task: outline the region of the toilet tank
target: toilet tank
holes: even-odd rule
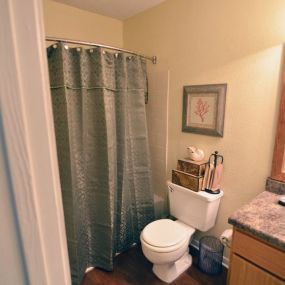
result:
[[[168,189],[170,212],[171,215],[184,223],[193,227],[194,228],[204,232],[212,228],[215,224],[216,218],[218,211],[221,198],[223,195],[223,190],[218,194],[211,194],[204,191],[195,192],[186,188],[173,183],[169,181],[167,183]]]

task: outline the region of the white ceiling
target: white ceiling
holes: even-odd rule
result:
[[[159,4],[166,0],[54,0],[54,1],[62,3],[93,12],[121,20],[124,20]]]

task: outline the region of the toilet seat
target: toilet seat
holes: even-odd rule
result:
[[[144,241],[153,246],[158,247],[169,247],[177,244],[184,240],[185,240],[186,234],[186,230],[181,227],[173,221],[169,219],[160,219],[149,224],[145,227],[142,233],[142,237]]]
[[[141,241],[145,243],[148,248],[154,251],[159,252],[168,252],[175,251],[186,243],[189,243],[189,232],[179,224],[169,219],[160,219],[149,224],[145,227],[141,234]],[[194,228],[193,231],[194,233]]]

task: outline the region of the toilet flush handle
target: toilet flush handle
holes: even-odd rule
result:
[[[169,188],[170,192],[173,192],[174,190],[169,184],[168,186],[168,190]]]

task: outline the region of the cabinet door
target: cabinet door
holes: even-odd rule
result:
[[[285,282],[265,271],[245,260],[234,254],[233,253],[231,262],[230,279],[229,284],[232,285],[284,285],[285,283]]]

